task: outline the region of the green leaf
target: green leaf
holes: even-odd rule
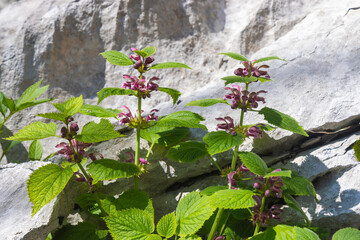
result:
[[[99,106],[95,105],[84,104],[80,110],[80,113],[86,115],[98,117],[103,118],[110,118],[112,117],[117,118],[118,114],[123,111],[116,109],[110,109],[112,108],[105,109]]]
[[[185,64],[181,63],[173,62],[164,62],[166,63],[161,63],[152,65],[150,68],[151,69],[157,69],[174,68],[184,68],[191,69],[190,67]]]
[[[156,48],[153,46],[148,46],[150,47],[146,47],[142,49],[141,50],[141,51],[147,53],[147,56],[146,57],[153,55],[156,51]]]
[[[37,105],[44,103],[49,102],[55,99],[51,98],[47,98],[49,99],[40,99],[29,102],[24,103],[20,105],[17,108],[16,106],[16,111],[18,111]]]
[[[64,226],[55,232],[53,237],[52,240],[65,240],[63,239],[70,240],[104,240],[106,239],[107,231],[105,230],[97,231],[95,226],[93,223],[87,222],[81,222],[77,224],[79,225],[71,225],[69,224]]]
[[[155,143],[166,146],[166,147],[170,146],[179,142],[185,137],[187,136],[190,130],[188,128],[180,127],[162,127],[157,125],[144,129],[141,130],[140,135],[141,137],[151,143]]]
[[[218,53],[224,55],[225,55],[237,60],[242,61],[250,62],[247,58],[237,53],[229,52],[225,53]]]
[[[38,140],[34,140],[31,144],[29,148],[29,159],[32,160],[41,160],[41,159],[43,152],[43,147],[40,141]]]
[[[297,240],[320,240],[319,236],[314,232],[311,230],[306,228],[302,228],[295,226],[294,229],[295,234],[294,239]]]
[[[137,95],[137,92],[133,90],[121,88],[103,88],[97,93],[98,97],[98,104],[106,98],[113,95]]]
[[[16,145],[22,142],[20,141],[11,141],[3,150],[2,154],[0,158],[1,160],[5,154],[12,148]]]
[[[298,175],[294,172],[292,172],[291,178],[284,178],[282,179],[284,184],[283,189],[286,189],[288,193],[292,194],[293,195],[305,195],[312,196],[316,199],[316,194],[315,189],[311,181],[310,181],[306,178]]]
[[[269,57],[261,58],[256,60],[253,64],[254,64],[266,61],[273,60],[281,60],[286,62],[286,60],[284,59],[282,59],[276,56],[271,56]]]
[[[222,98],[219,98],[215,99],[204,99],[193,101],[185,105],[186,106],[193,106],[208,107],[214,105],[218,103],[221,103],[228,104],[226,100],[223,100]]]
[[[57,127],[55,123],[50,123],[48,124],[40,122],[35,122],[23,128],[17,133],[13,136],[6,138],[6,140],[26,141],[31,140],[37,140],[46,138],[54,136],[56,136],[56,133]]]
[[[202,240],[202,238],[196,235],[192,235],[190,236],[182,237],[178,240]]]
[[[48,89],[49,85],[39,88],[38,88],[40,85],[42,81],[42,79],[40,80],[26,89],[20,97],[20,98],[15,101],[16,107],[17,108],[21,105],[32,101],[38,97],[42,94]]]
[[[105,119],[101,119],[99,123],[98,124],[93,121],[88,123],[83,127],[80,135],[76,135],[75,138],[79,141],[86,143],[91,143],[100,142],[123,136],[118,132],[114,130],[114,126],[111,124],[109,120]]]
[[[48,164],[42,167],[41,167],[36,170],[31,174],[27,184],[28,193],[30,201],[34,204],[32,211],[32,216],[34,216],[42,207],[48,203],[60,193],[64,188],[70,179],[73,175],[72,167],[67,167],[64,169],[55,164]]]
[[[133,189],[130,189],[126,191],[115,200],[116,208],[119,210],[134,208],[143,210],[146,212],[154,219],[154,209],[152,204],[152,200],[150,199],[148,194],[144,191],[137,190]]]
[[[196,161],[208,155],[208,154],[205,143],[196,141],[188,141],[179,144],[170,148],[166,156],[171,159],[177,161],[185,163],[188,163]]]
[[[283,170],[281,171],[275,172],[271,172],[267,174],[264,176],[262,177],[266,178],[279,176],[280,177],[289,177],[290,179],[292,171],[290,170]]]
[[[109,216],[104,218],[105,221],[114,240],[146,240],[149,235],[153,232],[155,228],[153,220],[150,215],[146,212],[142,210],[138,209],[127,209],[125,210],[119,211]]]
[[[59,112],[50,112],[52,113],[48,113],[38,114],[37,116],[46,118],[60,121],[65,122],[65,120],[67,117],[67,115]]]
[[[134,50],[133,52],[142,57],[145,58],[147,57],[147,53],[140,50]]]
[[[78,97],[72,97],[66,101],[62,103],[52,103],[56,109],[57,109],[64,114],[68,116],[72,116],[79,112],[83,104],[83,99],[82,95]]]
[[[255,194],[252,191],[248,190],[241,189],[237,190],[229,189],[224,189],[226,190],[222,190],[218,191],[211,196],[211,205],[217,208],[232,209],[247,208],[255,206],[256,204],[255,200],[252,198]]]
[[[4,95],[3,97],[2,104],[9,109],[10,112],[14,112],[15,110],[15,103],[13,99],[9,98],[8,98]]]
[[[310,221],[307,216],[302,209],[298,202],[289,194],[286,193],[282,196],[285,201],[287,205],[302,215],[306,221],[308,225],[310,225]]]
[[[126,55],[120,52],[113,50],[109,51],[108,51],[101,53],[100,54],[105,58],[112,64],[120,66],[129,66],[134,64],[134,62]]]
[[[205,130],[207,130],[206,126],[199,124],[199,122],[204,120],[205,119],[198,114],[188,111],[177,111],[179,112],[172,113],[162,118],[158,121],[156,125],[159,127],[180,127],[197,128],[201,128]]]
[[[355,141],[355,142],[353,146],[354,154],[357,160],[360,161],[360,140],[359,140]]]
[[[181,199],[176,209],[176,218],[178,226],[176,233],[182,237],[188,235],[195,234],[202,226],[207,219],[211,216],[215,209],[209,203],[209,197],[205,196],[201,197],[198,192],[192,192]]]
[[[4,93],[0,91],[0,113],[3,115],[4,119],[8,109],[3,103],[3,99],[7,97],[5,95]]]
[[[356,240],[360,239],[360,231],[358,229],[352,228],[344,228],[339,230],[333,235],[332,240]]]
[[[239,152],[239,156],[241,160],[244,164],[249,170],[257,175],[263,176],[267,174],[268,169],[266,164],[257,154],[250,152]]]
[[[295,119],[285,114],[273,109],[266,107],[262,108],[259,113],[264,115],[265,120],[269,122],[269,123],[286,130],[306,136],[308,136],[308,135]]]
[[[131,163],[122,163],[115,160],[107,159],[100,159],[88,165],[88,170],[91,175],[93,178],[93,184],[95,184],[99,181],[108,180],[113,180],[119,178],[128,178],[140,173],[140,170],[135,164]]]
[[[102,213],[96,198],[95,195],[96,194],[98,199],[100,200],[102,208],[110,215],[112,210],[115,212],[116,208],[113,210],[110,205],[114,206],[113,201],[114,203],[115,199],[114,197],[103,194],[97,193],[82,193],[76,197],[76,202],[81,208],[82,209],[88,212],[93,215],[100,216],[102,216]]]
[[[228,187],[226,186],[211,186],[204,189],[205,190],[200,191],[200,195],[203,196],[210,196],[214,194],[216,192],[222,190],[228,189]]]
[[[244,141],[244,136],[238,132],[237,135],[232,135],[224,131],[218,131],[216,132],[211,132],[205,135],[203,139],[204,142],[208,145],[207,149],[210,155],[212,155],[230,150],[233,147],[239,145]]]
[[[155,234],[153,234],[149,235],[146,239],[147,240],[162,240],[162,239],[159,235]]]
[[[228,77],[224,77],[221,79],[225,80],[225,86],[232,83],[246,83],[253,82],[258,80],[258,78],[252,76],[248,77],[232,76],[226,76]]]
[[[264,83],[270,81],[274,81],[271,79],[262,77],[258,77],[258,80],[262,83]]]
[[[167,93],[169,95],[170,95],[173,100],[173,106],[176,103],[181,94],[178,90],[170,88],[166,88],[160,87],[157,89],[162,92]]]
[[[161,218],[157,225],[157,231],[161,237],[169,238],[172,237],[175,233],[176,232],[177,224],[175,214],[174,212],[171,213],[166,215]]]

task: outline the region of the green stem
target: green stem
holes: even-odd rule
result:
[[[238,155],[238,153],[239,145],[236,145],[234,151],[232,162],[231,167],[231,171],[235,171],[236,167],[236,163]]]
[[[229,217],[230,217],[231,212],[230,211],[227,215],[227,216],[223,225],[218,235],[221,236],[223,233],[225,229],[226,225],[227,222]]]
[[[138,125],[136,129],[136,143],[135,160],[135,165],[138,166],[139,166],[139,162],[140,146],[140,125],[142,120],[141,115],[141,96],[138,96]],[[139,189],[139,181],[138,176],[134,176],[134,189],[137,190]],[[142,73],[140,76],[140,80],[142,77]]]
[[[261,225],[261,224],[258,220],[256,223],[256,227],[253,235],[255,235],[259,232]],[[265,201],[266,199],[264,195],[263,197],[260,209],[260,214],[263,212],[265,204]]]
[[[9,114],[3,121],[0,125],[0,130],[1,130],[6,121],[14,114]]]
[[[150,147],[145,158],[146,162],[151,153],[152,149],[155,145],[155,142],[153,142]]]
[[[211,161],[216,167],[220,172],[222,171],[220,167],[211,155],[209,155]]]
[[[220,223],[221,218],[224,211],[224,209],[223,208],[219,208],[215,219],[210,232],[208,236],[207,240],[211,240],[213,239],[217,229]]]

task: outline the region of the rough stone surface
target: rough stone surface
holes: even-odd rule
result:
[[[149,72],[149,78],[155,74],[161,78],[160,85],[179,89],[183,94],[179,103],[173,106],[165,94],[158,93],[155,98],[144,100],[144,109],[159,108],[161,115],[184,109],[198,112],[207,119],[205,123],[212,132],[216,125],[215,117],[231,116],[238,119],[239,113],[218,104],[211,108],[183,107],[191,100],[222,97],[225,92],[221,77],[232,75],[235,68],[239,67],[236,61],[215,53],[231,51],[240,52],[252,59],[272,55],[286,58],[288,62],[272,61],[269,73],[275,81],[264,84],[252,83],[251,90],[257,91],[263,89],[269,91],[265,96],[268,106],[293,116],[309,131],[310,138],[293,135],[286,131],[276,130],[261,141],[256,141],[253,150],[263,156],[270,165],[281,162],[313,180],[321,199],[318,205],[302,200],[314,222],[331,230],[336,228],[335,220],[339,219],[339,226],[349,226],[353,219],[359,218],[359,189],[356,184],[358,166],[349,147],[356,139],[360,118],[359,91],[359,58],[360,50],[357,34],[360,30],[358,10],[346,11],[352,7],[358,7],[357,1],[298,0],[294,1],[280,0],[245,1],[231,0],[210,1],[202,0],[104,0],[34,0],[12,1],[0,1],[0,88],[5,94],[17,98],[29,85],[42,78],[50,87],[46,95],[62,101],[71,96],[83,95],[86,103],[93,104],[97,102],[96,92],[105,87],[119,86],[122,74],[135,74],[133,70],[126,67],[112,66],[99,56],[100,51],[117,50],[130,54],[129,48],[153,45],[158,48],[155,58],[158,62],[173,61],[183,62],[191,66],[193,70],[178,69]],[[174,207],[174,195],[206,186],[206,181],[195,181],[215,170],[206,158],[194,164],[181,164],[165,159],[163,148],[156,148],[150,159],[150,173],[142,177],[141,184],[156,199],[168,199],[171,204],[155,203],[161,214],[167,211],[162,206]],[[5,235],[12,239],[34,233],[44,234],[58,226],[46,220],[29,221],[27,200],[24,196],[24,224],[19,235],[9,227]],[[44,104],[17,114],[10,119],[3,134],[8,135],[12,134],[31,122],[41,119],[34,114],[54,110],[51,104]],[[123,139],[118,139],[97,145],[93,148],[108,157],[117,159],[124,150],[134,146],[134,136]],[[27,161],[26,150],[30,143],[23,143],[7,154],[2,163]],[[102,102],[102,106],[115,108],[125,105],[136,109],[134,97],[109,97]],[[106,184],[105,190],[114,195],[127,188],[130,181],[122,180]],[[1,167],[0,173],[5,176],[12,169],[22,168],[30,174],[28,162],[17,166],[10,164]],[[45,155],[53,152],[58,139],[43,140]],[[261,117],[249,113],[244,124],[262,121]],[[26,196],[25,185],[19,186],[17,192],[5,194]],[[192,131],[192,137],[198,139],[205,135],[204,131]],[[223,167],[230,159],[225,155],[219,157],[219,162]],[[91,118],[79,116],[77,120],[81,126]],[[181,183],[189,183],[189,178],[196,182],[187,188],[181,187]],[[2,214],[3,220],[12,224],[15,220]],[[141,151],[145,154],[149,146],[143,141]],[[1,198],[1,206],[8,202],[8,198]],[[250,150],[252,146],[248,142],[243,149]],[[23,174],[21,178],[24,185],[27,175]],[[56,210],[51,219],[56,219]],[[13,206],[14,211],[21,210]]]

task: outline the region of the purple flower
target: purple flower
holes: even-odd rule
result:
[[[281,216],[280,216],[283,211],[281,208],[283,205],[279,204],[274,204],[276,205],[272,205],[270,209],[269,209],[267,214],[269,219],[276,219],[280,221],[281,221]]]
[[[232,85],[232,87],[225,87],[225,90],[231,90],[231,93],[229,94],[224,95],[223,99],[226,100],[228,99],[231,100],[231,109],[235,109],[239,108],[245,110],[243,111],[247,111],[248,108],[252,109],[258,107],[258,102],[260,101],[264,103],[265,103],[265,99],[263,97],[257,96],[261,93],[266,93],[266,91],[260,90],[262,91],[254,92],[250,92],[246,90],[241,91],[241,90],[240,86],[236,85]]]
[[[234,171],[233,171],[229,173],[227,177],[228,177],[228,184],[230,189],[235,189],[237,188],[233,187],[234,184],[235,186],[236,182],[234,179],[234,175],[238,172]]]
[[[132,152],[125,152],[125,155],[126,153],[129,157],[128,161],[127,159],[126,162],[134,163],[135,161],[134,156]],[[139,158],[139,163],[143,165],[145,165],[150,164],[143,158]]]
[[[146,58],[143,58],[137,54],[135,53],[136,54],[132,54],[128,57],[131,59],[136,62],[133,64],[133,68],[138,70],[138,71],[142,73],[146,72],[149,68],[149,65],[155,60],[154,57],[150,56]],[[137,51],[139,50],[136,48],[131,48],[132,51]]]
[[[57,154],[61,154],[65,156],[68,161],[73,161],[71,160],[77,161],[79,156],[75,154],[76,152],[80,154],[81,156],[86,157],[88,156],[85,151],[86,148],[92,145],[92,143],[86,143],[80,142],[75,139],[72,139],[71,142],[73,146],[73,148],[71,147],[69,143],[67,143],[63,142],[57,145],[56,144],[56,148],[63,148],[56,153]]]
[[[124,108],[128,111],[126,112],[124,111],[118,114],[118,115],[120,119],[120,124],[122,125],[127,124],[129,127],[136,128],[139,124],[141,128],[145,128],[148,127],[149,123],[149,121],[154,121],[152,120],[158,121],[158,116],[157,116],[154,114],[160,110],[155,109],[151,110],[149,114],[146,116],[141,116],[140,119],[135,115],[136,116],[133,116],[130,110],[127,106],[124,105],[119,108]],[[145,111],[141,110],[141,114],[142,113]]]
[[[246,132],[245,136],[250,137],[250,136],[254,138],[255,139],[259,138],[263,138],[263,132],[259,127],[255,125],[256,126],[251,126]]]
[[[233,135],[235,135],[237,134],[235,124],[234,126],[234,121],[231,117],[227,116],[223,118],[216,118],[216,120],[225,122],[223,123],[217,124],[216,130],[222,129],[229,133]]]
[[[153,91],[157,91],[159,87],[158,84],[157,84],[153,82],[159,80],[159,78],[157,77],[152,77],[147,83],[144,76],[140,80],[139,78],[135,76],[123,75],[123,78],[129,80],[122,84],[122,88],[134,90],[138,92],[145,100],[146,97],[150,97],[151,95],[150,93]]]
[[[267,65],[262,65],[258,67],[253,65],[255,64],[254,63],[256,60],[257,59],[253,60],[250,63],[246,61],[242,62],[244,68],[239,68],[234,71],[234,74],[238,76],[245,77],[249,76],[260,77],[264,77],[270,79],[270,77],[267,72],[268,71],[259,70],[262,68],[269,68],[269,66]]]

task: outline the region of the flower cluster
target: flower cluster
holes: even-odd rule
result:
[[[261,126],[266,126],[263,124],[257,124],[248,128],[247,129],[245,133],[245,136],[248,137],[253,137],[254,139],[263,138],[263,129],[262,131]]]
[[[228,185],[230,189],[237,189],[237,188],[233,186],[237,186],[236,181],[237,180],[241,179],[244,174],[245,173],[249,172],[250,174],[254,175],[254,174],[250,172],[248,168],[243,165],[245,164],[242,164],[236,171],[232,171],[227,175],[228,179]]]
[[[281,220],[281,216],[279,215],[284,211],[280,208],[284,205],[279,204],[275,204],[271,206],[268,210],[269,211],[261,211],[261,208],[263,197],[264,196],[254,195],[253,198],[255,200],[256,204],[253,208],[253,217],[252,215],[253,224],[255,224],[258,222],[262,225],[260,226],[265,226],[268,219],[276,219],[280,221]]]
[[[253,109],[258,107],[258,102],[262,102],[265,103],[265,99],[264,98],[259,96],[260,93],[265,93],[267,92],[263,90],[256,92],[252,92],[250,93],[249,91],[245,90],[242,91],[240,86],[238,85],[232,85],[232,87],[226,87],[225,90],[231,90],[231,93],[227,94],[223,97],[224,100],[228,100],[227,99],[231,100],[231,109],[235,109],[239,108],[246,112],[248,108],[249,109]]]
[[[135,114],[134,116],[128,107],[124,105],[119,108],[123,108],[127,110],[127,112],[122,112],[118,114],[118,115],[120,119],[120,124],[122,125],[126,124],[130,127],[132,128],[136,128],[139,126],[141,127],[139,128],[144,128],[149,127],[149,121],[156,120],[154,121],[158,121],[158,116],[155,115],[156,111],[157,113],[159,111],[156,109],[151,110],[149,114],[146,116],[141,116],[140,120]],[[141,110],[141,113],[143,113],[143,110]]]
[[[145,81],[145,77],[139,78],[135,76],[123,75],[123,78],[129,80],[124,83],[123,82],[122,88],[129,89],[137,91],[140,96],[145,99],[147,97],[151,97],[150,93],[153,91],[157,91],[159,87],[158,84],[157,84],[153,82],[159,80],[159,78],[157,77],[153,77],[148,80],[150,81]]]
[[[260,70],[262,68],[269,68],[269,66],[267,65],[262,65],[258,67],[256,66],[254,66],[254,62],[256,61],[256,59],[249,62],[246,61],[242,62],[244,68],[239,68],[234,71],[234,74],[238,76],[244,77],[248,76],[259,77],[265,76],[263,77],[270,79],[270,77],[267,72],[268,71]]]
[[[72,146],[68,143],[62,142],[57,145],[56,144],[56,148],[63,148],[56,153],[56,154],[60,154],[65,156],[67,160],[67,161],[72,162],[80,162],[82,157],[87,157],[88,155],[85,150],[85,149],[93,144],[89,143],[85,143],[75,140],[77,139],[72,139],[71,142]]]
[[[148,58],[143,58],[137,54],[133,54],[128,57],[136,62],[134,64],[133,66],[135,70],[136,68],[140,73],[144,73],[149,69],[149,65],[155,60],[152,56],[146,57]],[[137,51],[139,50],[135,48],[131,48],[132,51]]]
[[[78,132],[79,128],[76,122],[70,124],[70,128],[69,129],[66,127],[65,126],[61,128],[61,137],[69,140],[73,139],[74,136],[77,135],[77,130]],[[69,122],[71,121],[70,119]]]
[[[223,123],[217,124],[216,130],[222,129],[223,130],[224,130],[232,135],[236,135],[237,133],[237,128],[239,127],[234,125],[234,121],[231,117],[227,116],[223,118],[216,118],[216,120],[225,122]]]
[[[125,152],[125,155],[126,153],[129,157],[129,159],[125,161],[127,162],[134,163],[135,161],[133,153],[128,151],[129,152]],[[150,164],[143,158],[139,158],[139,162],[141,165],[145,165]]]

